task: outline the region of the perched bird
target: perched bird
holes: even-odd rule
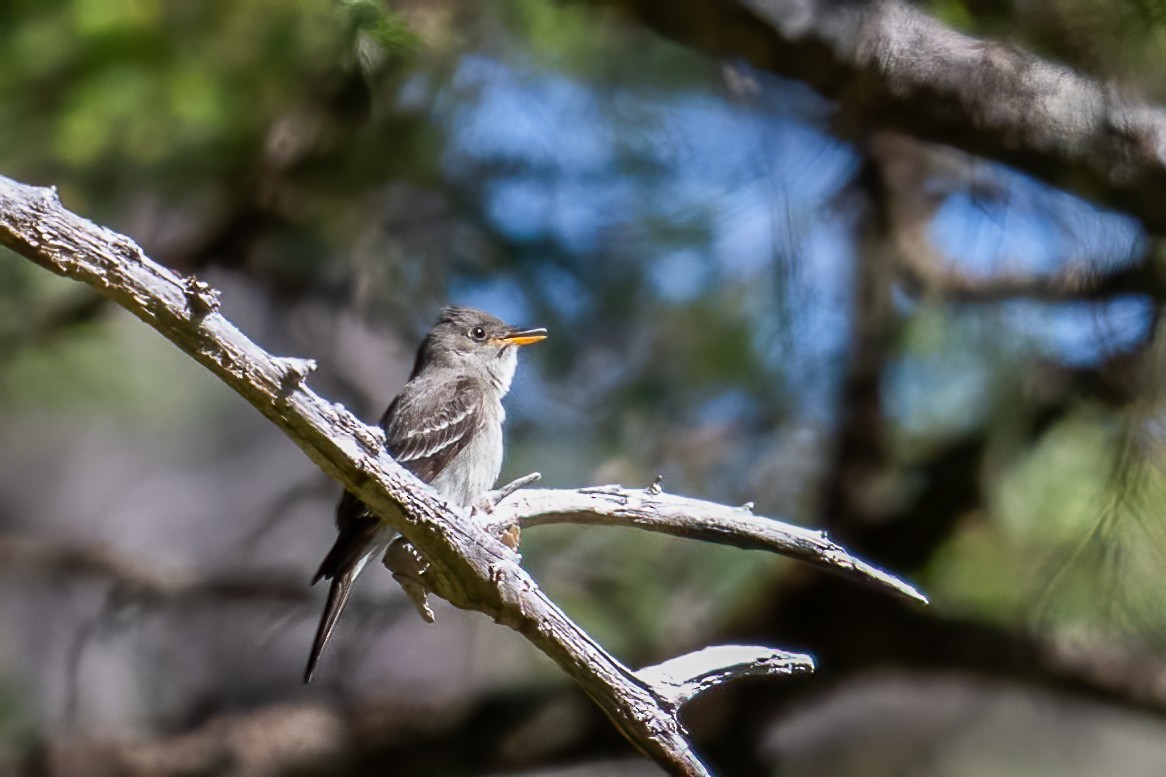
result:
[[[408,383],[390,405],[379,423],[385,432],[388,452],[405,468],[450,500],[466,508],[493,486],[504,458],[502,426],[505,416],[501,401],[509,388],[517,366],[517,348],[546,338],[546,329],[518,329],[483,311],[447,306],[421,344]],[[351,593],[356,576],[373,556],[385,552],[397,533],[377,517],[354,495],[345,491],[337,508],[338,538],[313,579],[313,584],[322,578],[332,581],[326,605],[305,670],[304,683],[309,682]]]

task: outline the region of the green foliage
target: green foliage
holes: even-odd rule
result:
[[[10,120],[0,127],[0,167],[15,176],[65,178],[79,185],[69,193],[84,196],[93,187],[102,187],[95,204],[115,212],[119,204],[108,195],[143,196],[142,185],[190,194],[227,176],[240,177],[252,164],[273,124],[301,104],[315,83],[356,62],[359,41],[371,42],[386,57],[406,57],[417,43],[403,22],[380,4],[369,2],[206,2],[175,5],[153,0],[75,0],[70,4],[38,4],[21,12],[20,23],[0,28],[0,58],[19,65],[0,72],[0,104]],[[111,192],[106,185],[120,182],[125,187]]]
[[[229,395],[206,371],[153,332],[145,329],[130,314],[110,309],[109,315],[72,329],[68,338],[52,338],[37,347],[18,347],[5,359],[0,375],[0,402],[29,411],[88,419],[97,418],[182,419],[195,412],[211,413]]]
[[[0,684],[0,753],[27,748],[35,743],[37,734],[35,724],[28,714],[28,700],[24,698],[14,689],[4,684]]]
[[[346,0],[343,4],[347,9],[353,26],[357,31],[367,34],[371,40],[377,44],[386,56],[395,57],[408,57],[418,48],[420,40],[404,20],[386,5],[375,0]]]
[[[1148,441],[1133,439],[1110,418],[1085,408],[1050,431],[1016,463],[1006,467],[996,489],[990,515],[967,515],[962,532],[930,563],[930,589],[939,605],[968,611],[987,619],[1034,628],[1049,637],[1065,634],[1110,644],[1129,644],[1161,650],[1166,643],[1163,590],[1166,586],[1166,536],[1157,509],[1166,497],[1166,475],[1157,463],[1160,454],[1140,449]]]
[[[596,9],[582,3],[549,3],[536,0],[514,0],[500,5],[500,15],[518,45],[509,47],[509,57],[520,51],[524,65],[540,69],[548,68],[594,84],[600,88],[619,88],[635,85],[651,84],[654,88],[690,90],[696,85],[710,85],[712,73],[707,65],[688,51],[662,41],[641,29],[614,19],[608,24],[597,18]]]
[[[457,6],[413,2],[398,12],[378,0],[70,0],[16,0],[0,7],[0,173],[59,186],[67,206],[135,236],[153,256],[177,269],[233,282],[245,329],[274,350],[320,359],[313,387],[374,417],[391,391],[378,369],[407,364],[416,329],[451,298],[550,327],[553,337],[525,363],[510,404],[508,475],[540,470],[553,487],[616,481],[645,485],[659,471],[669,489],[731,503],[757,500],[758,512],[804,522],[820,519],[820,483],[830,475],[845,373],[855,344],[852,277],[863,262],[853,206],[855,152],[825,135],[831,110],[786,84],[763,83],[756,98],[726,91],[721,66],[584,4],[524,0]],[[1166,495],[1159,452],[1133,429],[1151,419],[1080,401],[1048,429],[1035,430],[1041,376],[1032,363],[1061,357],[997,303],[961,306],[903,295],[895,285],[881,395],[889,451],[881,474],[892,505],[912,498],[916,468],[949,441],[983,434],[991,454],[980,477],[989,503],[962,519],[958,533],[928,565],[922,582],[939,612],[962,612],[993,621],[1138,639],[1165,634],[1159,505]],[[0,256],[0,402],[14,415],[39,413],[67,419],[68,445],[90,425],[139,419],[152,434],[167,420],[235,456],[241,434],[208,422],[228,403],[214,381],[143,327],[27,263]],[[789,568],[770,556],[614,530],[550,528],[529,532],[522,549],[541,583],[600,640],[628,660],[700,644]],[[1162,91],[1162,13],[1158,2],[1126,3],[1107,15],[1104,0],[1066,0],[1050,5],[936,0],[933,11],[964,30],[1018,41]],[[732,212],[750,206],[739,190],[762,181],[769,253],[749,261],[723,245],[730,232],[750,226]],[[263,517],[230,515],[201,529],[219,538]],[[537,127],[522,143],[499,142],[516,123]],[[353,320],[387,325],[362,341]],[[517,192],[523,206],[499,207],[502,191]],[[928,198],[951,194],[928,179]],[[0,738],[8,718],[0,694]],[[999,199],[1024,186],[1010,180]],[[728,154],[748,144],[754,156]]]

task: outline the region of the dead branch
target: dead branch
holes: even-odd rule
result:
[[[148,323],[221,379],[284,431],[311,459],[405,536],[429,563],[424,582],[435,593],[459,607],[479,611],[516,630],[571,675],[632,743],[672,774],[694,776],[709,774],[689,745],[678,717],[679,707],[692,692],[711,683],[746,674],[782,674],[811,668],[807,657],[766,648],[740,648],[702,653],[699,660],[676,660],[639,672],[626,668],[567,617],[520,566],[518,554],[472,520],[468,512],[451,505],[393,461],[385,451],[380,430],[364,425],[344,408],[325,401],[304,385],[314,365],[310,360],[274,357],[252,342],[219,313],[218,292],[194,278],[182,278],[148,258],[132,240],[72,214],[61,206],[55,190],[28,186],[0,177],[0,242],[52,272],[86,283]],[[692,665],[696,674],[681,676],[679,668]]]
[[[653,487],[635,490],[613,485],[575,490],[529,489],[503,500],[481,522],[486,529],[497,531],[513,523],[523,528],[563,523],[632,527],[679,537],[786,555],[854,578],[859,581],[891,590],[907,598],[926,603],[926,597],[910,585],[854,556],[828,538],[825,533],[754,515],[750,505],[735,507],[669,494]]]

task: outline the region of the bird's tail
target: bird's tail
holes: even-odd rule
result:
[[[356,578],[364,563],[360,563],[333,578],[330,587],[325,609],[318,627],[305,669],[303,680],[305,684],[309,683],[315,671],[319,658],[329,642],[339,619],[351,595]]]

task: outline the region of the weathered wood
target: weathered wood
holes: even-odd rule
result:
[[[521,567],[517,553],[494,536],[499,520],[536,525],[583,513],[617,523],[780,552],[857,574],[920,600],[913,588],[854,558],[819,534],[742,513],[736,520],[724,519],[729,508],[663,494],[655,485],[640,497],[638,511],[629,510],[630,492],[597,489],[557,492],[539,491],[501,499],[484,521],[445,501],[386,455],[381,430],[365,425],[342,407],[325,401],[304,385],[314,365],[310,360],[274,357],[252,342],[218,312],[218,292],[194,278],[183,278],[154,262],[129,238],[98,226],[63,209],[54,190],[28,186],[0,177],[0,243],[55,273],[89,284],[145,321],[210,370],[282,429],[312,460],[402,533],[429,561],[424,583],[435,593],[459,607],[480,611],[523,635],[573,677],[634,745],[674,775],[697,776],[709,773],[688,744],[677,716],[680,706],[700,690],[738,676],[812,670],[810,657],[764,648],[729,646],[697,652],[636,673],[625,667],[568,618]]]

